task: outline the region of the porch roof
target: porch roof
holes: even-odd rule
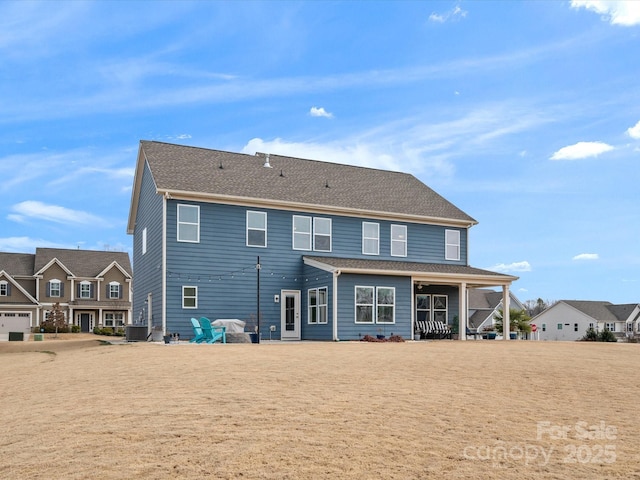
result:
[[[304,264],[330,272],[407,276],[412,276],[415,281],[422,281],[437,282],[443,284],[454,284],[467,283],[469,287],[508,285],[519,278],[512,276],[464,265],[444,264],[383,260],[311,256],[303,256]]]

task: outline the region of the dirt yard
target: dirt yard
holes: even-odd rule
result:
[[[281,343],[209,345],[105,344],[92,335],[76,335],[38,341],[0,343],[0,425],[0,479],[154,479],[183,478],[241,479],[640,479],[640,344],[609,344],[477,341],[432,341],[397,343]]]

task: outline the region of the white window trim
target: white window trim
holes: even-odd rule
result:
[[[176,218],[177,226],[176,237],[178,242],[193,243],[200,243],[200,205],[177,204],[176,209]],[[180,211],[181,207],[193,208],[197,209],[197,223],[190,222],[180,221]],[[180,239],[180,229],[181,225],[196,225],[196,240]]]
[[[308,290],[308,324],[311,325],[328,324],[328,287],[322,287],[312,288]],[[325,295],[325,303],[320,303],[320,291],[324,289]],[[311,306],[311,293],[315,291],[316,299],[316,304]],[[316,322],[311,322],[312,316],[312,311],[314,308],[316,311]],[[320,316],[321,307],[324,307],[324,312],[325,312],[324,318],[321,322],[321,314]]]
[[[145,255],[147,251],[147,227],[145,227],[142,232],[142,255]]]
[[[332,219],[325,217],[313,217],[313,251],[329,252],[333,251],[332,250]],[[318,220],[327,221],[329,222],[329,234],[323,234],[325,233],[319,234],[317,232],[316,223]],[[316,243],[316,236],[329,237],[329,248],[326,250],[317,248]]]
[[[436,312],[444,312],[445,319],[444,323],[447,323],[449,318],[448,313],[449,302],[448,299],[448,295],[444,294],[437,294],[433,293],[435,294],[431,294],[431,320],[436,321]],[[446,306],[444,309],[440,308],[436,308],[436,297],[441,297],[445,298]]]
[[[255,211],[247,210],[246,215],[246,246],[250,247],[259,248],[267,248],[267,212]],[[249,243],[249,234],[250,230],[256,231],[260,231],[264,232],[264,245],[255,245]],[[253,214],[262,216],[264,220],[264,228],[249,227],[249,216]]]
[[[198,307],[198,286],[185,285],[183,286],[182,287],[182,308],[185,309],[197,309]],[[193,306],[185,306],[185,299],[188,298],[194,298],[195,300],[195,305]],[[185,289],[189,289],[187,288],[193,288],[195,292],[195,296],[186,296],[185,293]]]
[[[312,217],[308,216],[297,215],[293,215],[292,220],[292,249],[295,250],[307,251],[311,251],[312,247],[313,239],[313,224]],[[309,232],[303,231],[296,232],[296,223],[296,219],[308,219]],[[296,247],[296,233],[300,235],[308,235],[308,248],[304,248]]]
[[[406,225],[392,224],[391,229],[390,237],[391,235],[390,252],[390,256],[401,257],[406,257],[408,249],[407,227]],[[404,239],[394,239],[394,229],[403,229],[403,234]],[[394,254],[394,244],[403,244],[403,254]]]
[[[396,302],[395,303],[396,297],[396,291],[395,287],[377,286],[375,293],[375,301],[376,307],[375,314],[375,323],[383,325],[391,325],[395,324]],[[389,306],[393,308],[393,317],[391,322],[380,322],[379,320],[378,309],[381,307],[389,307]],[[393,293],[393,304],[383,304],[379,303],[379,294],[378,292],[382,289],[391,290]]]
[[[79,298],[82,299],[90,299],[91,297],[91,284],[90,282],[85,280],[85,281],[80,282],[79,293]],[[87,295],[85,297],[83,294],[83,287],[88,287],[88,290],[86,291]]]
[[[375,222],[362,222],[362,255],[379,255],[380,247],[380,224]],[[377,246],[375,253],[365,251],[365,240],[376,240]],[[372,225],[376,227],[376,237],[365,237],[365,225]]]
[[[8,296],[8,282],[6,281],[0,281],[0,296]]]
[[[108,299],[112,299],[111,300],[120,298],[120,292],[121,284],[118,282],[113,281],[109,283],[109,292]],[[115,291],[116,295],[114,296],[113,297],[114,292],[113,287],[117,287]]]
[[[451,230],[447,229],[445,232],[445,260],[452,260],[456,261],[460,260],[461,254],[461,236],[459,230]],[[449,256],[449,247],[455,247],[458,254],[454,257]],[[452,235],[458,239],[450,238]]]
[[[53,279],[49,281],[49,297],[52,298],[61,298],[62,296],[62,282],[57,279]],[[53,295],[53,285],[56,284],[57,286],[57,295]]]
[[[374,286],[356,285],[354,288],[354,318],[355,324],[370,325],[375,325],[376,321],[376,301],[375,294],[376,290]],[[361,304],[357,303],[357,290],[360,288],[364,288],[371,289],[373,292],[372,304]],[[370,322],[358,321],[358,317],[357,313],[358,311],[358,306],[371,306],[372,313],[372,317]]]

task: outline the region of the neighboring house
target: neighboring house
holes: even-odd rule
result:
[[[626,304],[618,305],[603,301],[589,301],[561,300],[532,319],[531,323],[536,325],[537,329],[535,338],[542,340],[560,340],[574,341],[583,338],[590,327],[601,333],[605,328],[613,332],[620,340],[629,336],[640,335],[640,304]]]
[[[470,328],[480,332],[485,328],[494,326],[495,322],[494,318],[499,311],[503,309],[503,293],[489,289],[472,289],[468,291],[468,303],[469,315],[468,324]],[[510,291],[510,309],[525,310],[524,306],[514,294]]]
[[[151,328],[189,338],[192,334],[190,317],[237,318],[248,322],[251,329],[258,323],[263,338],[283,339],[356,340],[366,335],[393,334],[412,339],[416,317],[452,323],[457,315],[461,326],[466,324],[466,291],[475,287],[500,286],[508,302],[509,286],[517,277],[474,268],[468,262],[468,229],[478,222],[409,174],[259,153],[250,155],[141,140],[137,161],[128,226],[133,241],[136,282],[133,311],[147,319]]]
[[[132,273],[129,254],[120,252],[96,251],[68,249],[37,248],[35,254],[10,253],[0,253],[0,334],[11,332],[28,332],[42,322],[55,303],[60,304],[70,325],[76,325],[84,332],[90,332],[95,327],[117,327],[131,323],[131,291]]]

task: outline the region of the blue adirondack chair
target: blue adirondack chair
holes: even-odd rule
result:
[[[204,342],[212,344],[216,342],[217,340],[221,340],[221,343],[226,343],[226,327],[222,326],[212,326],[210,320],[205,317],[200,317],[200,323],[204,336]]]
[[[196,318],[191,318],[191,322],[193,327],[194,335],[194,337],[189,341],[192,343],[200,343],[205,340],[205,336],[200,323]]]

